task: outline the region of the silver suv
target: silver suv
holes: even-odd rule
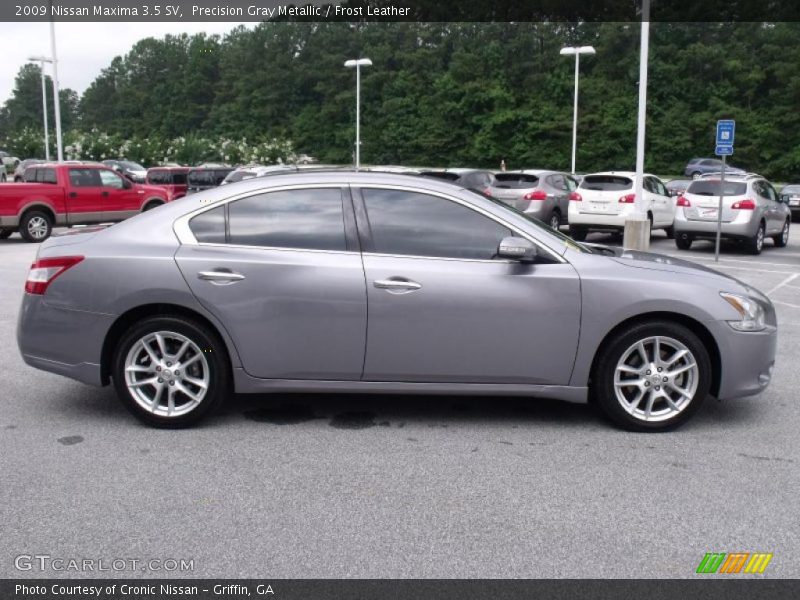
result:
[[[512,207],[549,224],[553,229],[557,229],[567,218],[570,200],[576,200],[578,183],[573,177],[565,173],[541,170],[524,170],[516,172],[501,172],[494,175],[495,181],[488,189],[489,195]]]
[[[776,247],[785,247],[788,242],[791,213],[785,201],[777,193],[771,183],[757,174],[727,176],[723,187],[720,177],[706,177],[693,181],[684,193],[678,198],[674,224],[676,245],[680,249],[688,250],[695,239],[714,239],[716,235],[720,194],[723,194],[721,236],[726,239],[742,242],[752,254],[761,254],[765,237],[772,237]]]

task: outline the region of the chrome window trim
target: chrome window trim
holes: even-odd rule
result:
[[[502,264],[510,264],[515,261],[487,259],[469,259],[454,257],[440,257],[409,255],[400,255],[348,250],[340,251],[313,249],[242,245],[198,242],[189,226],[189,221],[194,217],[204,212],[247,197],[272,192],[305,189],[341,189],[347,186],[357,189],[387,189],[432,195],[457,203],[477,212],[509,229],[532,243],[558,263],[569,264],[566,259],[525,231],[482,208],[474,205],[465,200],[437,190],[407,185],[389,184],[340,182],[342,183],[322,183],[290,184],[254,189],[208,203],[178,218],[173,225],[173,230],[181,245],[209,247],[225,247],[243,249],[253,249],[342,254],[359,254],[386,257]]]

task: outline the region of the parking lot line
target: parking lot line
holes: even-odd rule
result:
[[[790,263],[783,263],[759,261],[757,262],[750,260],[721,258],[718,262],[734,262],[739,263],[765,265],[795,268],[797,265]],[[691,260],[703,260],[713,262],[717,262],[712,257],[698,256],[694,255],[690,256],[678,254],[668,254],[668,256],[679,258],[683,258]]]
[[[775,286],[766,293],[767,296],[771,296],[774,292],[783,287],[798,277],[800,274],[794,273],[796,274],[791,275],[781,282]]]
[[[800,309],[800,305],[793,304],[786,302],[773,299],[770,300],[775,304],[779,304],[780,305],[798,309]]]

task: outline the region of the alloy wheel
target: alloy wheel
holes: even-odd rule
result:
[[[614,391],[618,402],[627,413],[638,420],[649,422],[665,421],[673,418],[686,409],[692,401],[697,390],[700,374],[696,359],[687,346],[674,338],[663,336],[651,336],[632,344],[622,355],[617,364],[614,375]]]
[[[31,237],[38,240],[45,238],[47,235],[49,227],[47,221],[42,217],[36,216],[28,220],[27,229]]]
[[[210,374],[208,362],[201,348],[189,338],[178,333],[166,331],[158,331],[144,336],[135,342],[126,356],[124,367],[126,387],[138,405],[150,413],[163,417],[179,417],[196,409],[203,401],[209,388]]]

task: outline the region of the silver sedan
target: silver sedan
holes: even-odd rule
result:
[[[775,358],[776,318],[772,303],[760,292],[723,274],[670,257],[580,244],[503,203],[446,182],[398,174],[338,172],[307,172],[248,180],[183,198],[105,229],[53,237],[42,245],[28,276],[18,327],[18,345],[27,364],[93,385],[113,384],[121,401],[136,416],[150,425],[172,427],[192,424],[219,407],[232,392],[313,392],[512,395],[594,403],[614,423],[632,430],[664,430],[685,422],[710,394],[722,399],[758,394],[768,386]]]

